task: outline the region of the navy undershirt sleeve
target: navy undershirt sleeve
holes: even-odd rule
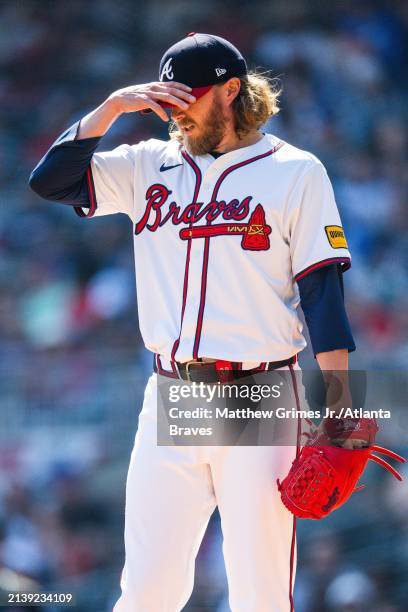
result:
[[[334,264],[317,269],[298,281],[301,305],[308,328],[314,354],[340,349],[348,349],[349,353],[356,349],[344,303],[344,293],[342,273],[340,266]]]
[[[86,174],[92,158],[101,138],[97,137],[78,140],[76,138],[79,122],[77,122],[62,134],[54,143],[32,172],[29,181],[30,187],[39,195],[45,199],[62,203],[86,208],[90,207]]]

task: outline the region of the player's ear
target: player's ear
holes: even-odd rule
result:
[[[226,82],[223,86],[224,99],[229,106],[230,106],[239,93],[241,86],[241,80],[237,77],[233,77]]]

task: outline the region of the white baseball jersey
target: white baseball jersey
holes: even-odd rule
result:
[[[183,362],[201,357],[258,363],[286,359],[302,350],[306,344],[297,310],[299,299],[296,281],[317,267],[336,261],[349,268],[350,257],[330,182],[324,167],[316,157],[266,133],[256,144],[226,153],[215,159],[212,155],[192,156],[176,141],[147,140],[132,146],[122,145],[112,151],[94,154],[88,178],[91,194],[91,209],[77,211],[83,216],[96,216],[122,212],[129,216],[133,224],[138,303],[140,328],[146,347],[165,358]]]

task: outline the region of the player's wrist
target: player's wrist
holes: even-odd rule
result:
[[[121,105],[120,97],[119,97],[112,94],[102,103],[101,108],[109,115],[112,120],[115,120],[123,114],[124,110]]]
[[[104,136],[111,126],[121,114],[115,104],[111,100],[107,99],[97,108],[81,119],[80,125],[78,130],[77,139],[81,139]]]

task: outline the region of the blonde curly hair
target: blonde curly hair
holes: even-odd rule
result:
[[[240,90],[237,96],[232,103],[235,119],[235,131],[240,139],[253,130],[259,129],[269,118],[275,115],[279,112],[278,100],[281,92],[277,79],[267,76],[267,73],[260,73],[253,71],[240,78],[241,84]],[[183,138],[175,123],[171,121],[169,129],[170,138],[175,139],[182,143]]]

